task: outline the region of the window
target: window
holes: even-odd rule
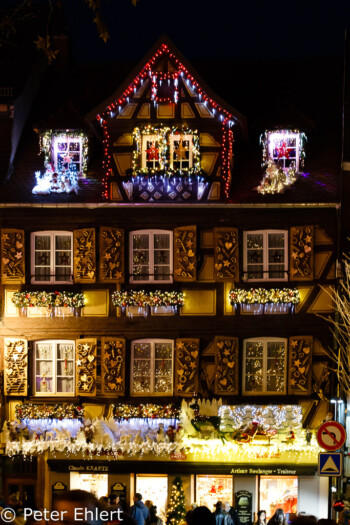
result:
[[[74,396],[74,385],[75,377],[74,373],[75,365],[75,346],[74,341],[60,340],[49,340],[45,341],[35,342],[34,349],[35,362],[34,367],[35,380],[34,381],[35,395],[40,396],[45,396],[53,394],[70,395]]]
[[[56,232],[44,231],[42,232],[36,232],[32,233],[32,252],[31,265],[32,283],[53,283],[72,284],[72,245],[73,241],[71,232]]]
[[[158,282],[168,283],[173,281],[172,272],[172,232],[159,230],[138,230],[130,233],[130,260],[131,282],[147,283]]]
[[[131,380],[131,394],[141,396],[145,394],[166,395],[172,395],[173,391],[173,354],[174,344],[172,340],[153,340],[138,340],[132,342],[132,357]]]
[[[287,280],[288,261],[287,254],[287,246],[288,232],[275,230],[269,231],[258,231],[244,232],[244,266],[245,280],[252,281],[268,280],[283,281]]]
[[[192,149],[193,139],[192,135],[186,135],[172,134],[170,137],[170,166],[172,170],[178,171],[187,170],[193,166],[193,153]]]
[[[268,147],[268,159],[274,161],[279,166],[286,170],[294,167],[299,172],[300,145],[300,132],[282,131],[267,133]]]
[[[64,168],[71,168],[75,166],[77,174],[81,175],[82,169],[82,139],[78,136],[68,136],[64,134],[53,137],[52,146],[53,161],[55,169],[60,171]]]
[[[255,338],[244,341],[244,362],[243,393],[247,395],[254,394],[286,394],[286,364],[287,340],[275,338]]]
[[[142,164],[142,168],[146,168],[150,170],[157,170],[161,168],[161,141],[162,139],[160,135],[148,135],[146,134],[142,136],[142,158],[141,162]]]

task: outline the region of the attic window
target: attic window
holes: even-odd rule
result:
[[[44,162],[45,168],[49,162],[55,171],[60,171],[68,167],[80,177],[86,176],[88,156],[88,137],[84,132],[71,130],[48,130],[40,135],[40,152],[45,154]]]
[[[266,131],[261,137],[260,141],[263,147],[263,156],[262,163],[265,170],[264,176],[259,186],[256,188],[258,192],[263,194],[268,193],[282,193],[292,185],[297,179],[298,174],[303,167],[305,154],[304,151],[304,144],[306,137],[304,133],[297,130],[277,130],[275,131]]]
[[[272,161],[284,170],[287,170],[293,168],[299,171],[300,140],[300,132],[282,131],[276,132],[268,132],[267,136],[268,144],[268,159]]]

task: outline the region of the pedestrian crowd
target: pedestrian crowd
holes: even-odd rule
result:
[[[149,499],[143,503],[141,493],[136,493],[134,497],[134,503],[129,509],[125,508],[127,503],[115,494],[97,499],[92,493],[77,489],[63,493],[55,497],[53,503],[53,511],[57,511],[65,518],[61,520],[56,519],[49,525],[80,525],[96,525],[165,525],[162,520],[157,514],[157,507]],[[199,506],[192,504],[186,515],[182,525],[242,525],[237,510],[228,502],[218,501],[215,505],[215,511],[211,512],[206,506]],[[287,521],[283,509],[277,509],[272,517],[267,521],[266,510],[259,510],[254,525],[335,525],[336,521],[328,519],[317,520],[315,516],[300,514]],[[16,518],[12,520],[13,525],[23,525],[24,521],[20,517],[20,502],[15,502],[13,496],[6,505],[0,495],[0,512],[4,508],[11,508],[15,511]],[[29,516],[26,521],[26,525],[46,525],[49,520],[43,519],[39,520]],[[85,517],[79,520],[76,516],[76,510],[81,512],[83,508],[92,516],[89,520]],[[5,522],[0,519],[0,525]]]

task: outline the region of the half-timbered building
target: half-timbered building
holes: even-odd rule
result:
[[[236,107],[234,88],[229,96],[230,105],[219,98],[168,39],[163,37],[129,75],[111,88],[85,90],[87,77],[92,85],[98,73],[66,68],[47,72],[10,157],[9,175],[2,183],[0,200],[2,321],[0,328],[3,374],[3,490],[7,498],[14,491],[31,503],[50,507],[52,494],[66,488],[85,487],[101,496],[118,491],[128,503],[136,490],[156,503],[164,518],[172,481],[178,474],[183,482],[188,507],[194,501],[211,507],[219,499],[241,504],[252,494],[252,512],[265,507],[269,516],[280,506],[288,513],[310,511],[311,495],[316,516],[327,517],[328,478],[318,477],[315,429],[327,417],[331,390],[326,349],[333,344],[328,325],[320,316],[333,313],[327,290],[335,283],[339,232],[338,135],[321,126],[328,115],[308,114],[282,104],[265,108],[254,100],[255,87],[249,89],[252,107],[262,107],[259,115],[240,102],[246,117]],[[233,80],[249,87],[245,75]],[[332,105],[329,114],[336,120],[339,116]],[[70,78],[72,86],[64,89],[64,78]],[[18,117],[15,103],[13,131]],[[51,104],[43,102],[43,90]]]

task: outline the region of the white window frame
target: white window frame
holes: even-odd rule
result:
[[[31,233],[31,283],[36,284],[73,284],[73,232],[65,231],[37,231]],[[71,239],[71,246],[70,253],[71,251],[70,277],[67,281],[60,280],[56,280],[56,276],[55,269],[56,271],[55,254],[56,253],[55,246],[55,242],[56,236],[69,236]],[[35,238],[38,236],[50,236],[50,280],[37,280],[35,276],[35,267],[36,269],[35,260]],[[44,250],[37,250],[40,251],[46,251]]]
[[[170,168],[174,170],[174,162],[180,162],[180,166],[179,171],[183,169],[187,170],[193,167],[193,134],[171,134],[169,138],[170,148]],[[189,140],[189,151],[188,168],[182,168],[182,159],[179,161],[174,159],[174,142],[180,140]]]
[[[147,141],[157,142],[160,144],[162,140],[162,136],[157,134],[142,134],[142,138],[141,161],[141,168],[146,170],[147,166],[147,162],[152,162],[152,161],[147,161],[147,155],[146,151],[147,147]],[[152,169],[157,171],[161,169],[161,162],[160,157],[161,153],[159,150],[159,160],[157,161],[153,160],[153,167],[148,169]],[[158,165],[154,166],[156,161]]]
[[[38,340],[34,342],[33,349],[33,373],[34,395],[37,397],[48,397],[52,396],[69,397],[75,397],[75,364],[76,360],[75,349],[75,340],[48,339],[50,340]],[[53,357],[52,361],[53,365],[52,374],[52,380],[55,391],[49,392],[43,392],[37,391],[37,386],[36,379],[41,376],[36,374],[36,367],[37,361],[36,352],[38,344],[50,344],[54,345],[53,352]],[[73,376],[69,376],[73,381],[73,392],[57,392],[57,344],[71,344],[73,347]]]
[[[129,233],[129,250],[130,276],[130,283],[158,283],[173,283],[173,232],[170,230],[134,230]],[[133,245],[133,236],[138,234],[141,235],[149,235],[149,279],[142,280],[134,279],[133,274],[134,269],[133,260],[133,254],[134,250]],[[154,278],[154,236],[158,234],[169,234],[169,267],[170,265],[169,274],[170,278],[165,280],[157,279]]]
[[[79,163],[73,162],[75,164],[79,164],[80,168],[77,172],[77,177],[81,177],[83,172],[82,167],[83,169],[83,154],[82,150],[83,146],[82,138],[78,136],[68,136],[64,133],[53,137],[52,142],[52,157],[54,166],[57,171],[58,167],[58,142],[67,142],[67,153],[69,153],[69,144],[75,142],[79,142],[80,146],[80,151],[74,153],[79,153]]]
[[[130,395],[134,397],[143,397],[146,395],[159,397],[164,395],[164,397],[173,395],[174,383],[174,340],[170,339],[141,339],[137,340],[133,340],[131,343],[131,359],[130,382]],[[165,344],[170,343],[172,348],[172,362],[171,391],[165,392],[154,392],[155,364],[155,343],[160,343]],[[151,360],[150,358],[151,365],[150,386],[151,392],[145,393],[146,392],[134,393],[134,349],[135,345],[140,343],[151,343]]]
[[[288,280],[288,230],[255,230],[251,231],[244,231],[244,243],[243,258],[244,276],[244,280],[248,282],[268,281],[275,282],[282,282]],[[269,234],[284,234],[284,272],[285,276],[280,278],[275,277],[271,278],[269,277],[268,246],[268,238]],[[261,233],[263,236],[263,277],[254,279],[252,278],[248,278],[248,252],[247,239],[248,235],[256,235]]]
[[[268,133],[268,145],[267,143],[268,151],[268,159],[275,162],[278,160],[273,157],[274,143],[274,139],[279,138],[277,139],[284,140],[290,138],[296,139],[296,148],[295,146],[296,154],[296,158],[294,159],[295,163],[295,168],[297,172],[299,171],[300,155],[300,132],[290,132],[272,131]],[[286,172],[290,168],[285,166],[285,158],[281,158],[280,161],[282,161],[282,167]]]
[[[248,396],[271,395],[286,395],[287,391],[287,363],[288,341],[286,338],[272,337],[259,337],[255,338],[244,339],[243,344],[243,367],[242,390],[242,394]],[[284,343],[285,347],[284,370],[284,390],[277,392],[271,391],[267,391],[267,346],[269,342],[279,342]],[[262,391],[246,391],[245,387],[246,381],[246,362],[247,364],[246,353],[247,345],[250,343],[255,343],[258,342],[263,342],[263,386]]]

